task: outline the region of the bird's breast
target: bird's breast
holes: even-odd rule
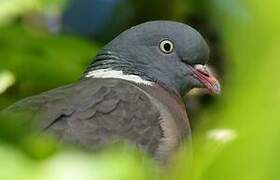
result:
[[[158,159],[163,160],[168,160],[167,158],[177,149],[180,144],[187,141],[190,137],[190,128],[188,119],[185,106],[182,100],[177,96],[170,93],[161,87],[159,86],[142,86],[141,89],[143,89],[149,97],[155,106],[156,106],[160,113],[160,125],[163,132],[163,136],[158,147],[156,155]]]

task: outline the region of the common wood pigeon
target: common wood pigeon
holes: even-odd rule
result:
[[[205,65],[209,58],[209,48],[202,36],[194,29],[184,24],[170,21],[151,21],[136,26],[126,30],[106,45],[97,55],[85,72],[81,80],[72,84],[57,88],[32,97],[29,97],[18,102],[3,111],[8,112],[29,112],[39,124],[42,131],[53,134],[64,143],[76,144],[91,150],[97,150],[118,141],[124,140],[128,142],[162,162],[166,162],[179,145],[189,139],[191,133],[184,102],[182,96],[193,88],[206,88],[213,93],[220,93],[220,84],[211,74]]]

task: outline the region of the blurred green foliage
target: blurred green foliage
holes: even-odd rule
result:
[[[0,117],[0,179],[62,179],[78,179],[82,180],[95,179],[162,179],[225,180],[249,180],[276,180],[280,178],[278,170],[280,163],[279,149],[280,125],[280,87],[278,69],[280,65],[279,59],[280,37],[280,21],[278,10],[280,2],[275,0],[267,0],[266,2],[259,0],[235,1],[231,0],[226,1],[220,0],[200,1],[185,1],[184,9],[207,16],[209,22],[213,23],[221,36],[229,63],[222,96],[217,97],[218,101],[213,107],[201,112],[201,122],[194,131],[193,144],[194,144],[193,163],[190,163],[190,159],[185,146],[174,158],[170,165],[164,171],[160,171],[149,161],[129,148],[125,150],[113,148],[101,154],[92,155],[67,147],[60,147],[56,141],[50,137],[40,136],[30,127],[24,123],[27,115]],[[13,23],[0,28],[0,89],[4,92],[0,97],[0,108],[5,106],[23,97],[38,93],[78,79],[91,58],[97,51],[99,46],[78,38],[63,35],[55,36],[35,29],[20,23]],[[24,13],[29,7],[25,6],[15,14],[14,7],[1,12],[1,8],[6,7],[8,2],[0,1],[0,24],[10,18],[14,19],[18,15]],[[8,3],[18,2],[14,0]]]
[[[59,9],[63,9],[67,4],[67,0],[11,0],[7,1],[1,1],[0,4],[0,27],[8,24],[14,21],[20,16],[30,12],[37,12],[44,11],[44,9],[53,8]]]
[[[15,25],[1,28],[0,31],[0,47],[1,51],[0,56],[1,61],[0,72],[8,71],[14,76],[16,83],[4,94],[0,98],[0,109],[6,106],[17,99],[32,95],[58,86],[78,80],[87,65],[89,64],[90,60],[95,54],[98,48],[98,46],[74,37],[60,36],[56,36],[54,37],[49,34],[30,29],[22,26]]]

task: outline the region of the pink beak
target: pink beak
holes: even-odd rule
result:
[[[219,81],[214,77],[208,69],[209,68],[205,65],[197,64],[199,65],[195,65],[192,69],[194,77],[200,81],[208,90],[210,93],[215,94],[219,94],[221,93],[221,89]]]

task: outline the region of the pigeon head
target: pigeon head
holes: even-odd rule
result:
[[[160,85],[165,88],[183,96],[186,93],[193,88],[206,88],[213,93],[220,93],[220,84],[209,71],[206,64],[209,59],[209,47],[199,32],[187,25],[181,23],[169,21],[151,21],[133,27],[123,32],[104,47],[86,71],[85,77],[115,77],[125,76],[137,80],[141,83],[150,82],[145,84],[151,84],[155,83]]]

